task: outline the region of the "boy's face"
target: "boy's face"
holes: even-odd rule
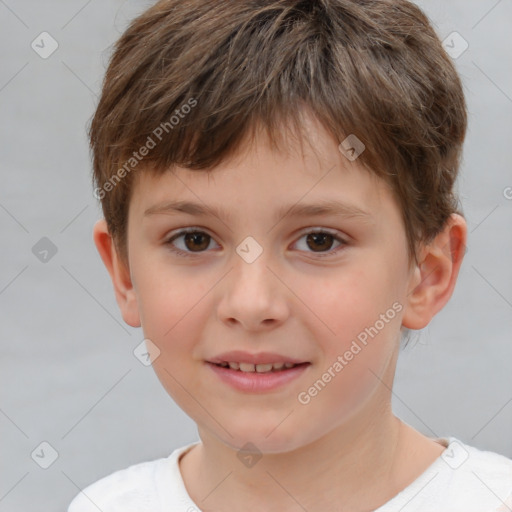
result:
[[[214,436],[236,449],[250,441],[263,452],[282,452],[299,448],[345,426],[350,418],[353,425],[387,412],[407,295],[414,285],[407,253],[407,239],[398,207],[387,184],[341,154],[337,143],[314,120],[309,120],[310,139],[321,161],[306,143],[303,156],[298,145],[291,145],[289,155],[272,152],[263,137],[238,159],[222,164],[210,174],[180,168],[159,177],[141,173],[130,203],[128,229],[129,272],[134,302],[121,308],[126,321],[135,326],[141,323],[144,333],[161,351],[153,364],[160,381],[179,406],[196,422],[201,433]],[[289,358],[306,363],[277,385],[273,377],[250,374],[258,387],[252,391],[235,387],[235,370],[219,369],[208,362],[230,351],[243,351],[253,355],[271,351],[278,363]],[[365,211],[364,215],[323,214],[319,216],[284,214],[290,206],[318,205],[331,200]],[[227,211],[228,218],[177,212],[144,213],[149,209],[178,200]],[[170,240],[181,229],[194,227],[200,234],[176,237],[172,245],[186,254],[174,254]],[[265,382],[275,386],[264,390]]]

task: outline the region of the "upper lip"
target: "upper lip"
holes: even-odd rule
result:
[[[211,363],[218,364],[225,362],[232,362],[258,364],[283,363],[301,364],[308,361],[305,361],[271,352],[262,352],[253,354],[243,351],[229,351],[207,360]]]

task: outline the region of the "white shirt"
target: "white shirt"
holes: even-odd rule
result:
[[[453,437],[434,439],[448,447],[418,478],[393,498],[373,512],[512,512],[512,460],[502,455],[488,451],[483,451],[465,444]],[[100,479],[78,494],[68,508],[68,512],[126,512],[201,512],[200,507],[194,503],[188,494],[178,464],[179,458],[198,442],[174,450],[167,458],[136,464]]]

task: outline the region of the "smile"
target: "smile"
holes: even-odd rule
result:
[[[216,365],[225,368],[229,368],[236,371],[246,372],[251,373],[255,372],[260,373],[266,373],[280,371],[289,369],[299,365],[298,364],[290,363],[285,363],[281,362],[277,363],[255,364],[250,363],[228,362],[222,362]],[[301,363],[304,364],[309,364],[307,363]]]
[[[307,362],[301,363],[280,362],[278,363],[258,363],[230,362],[223,361],[219,362],[207,362],[206,364],[220,380],[234,390],[249,393],[266,393],[281,389],[302,375],[312,363]]]

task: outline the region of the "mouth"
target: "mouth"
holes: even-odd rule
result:
[[[286,362],[264,363],[257,364],[231,361],[223,361],[219,362],[208,362],[218,367],[234,370],[238,372],[249,373],[274,373],[287,371],[299,366],[305,366],[310,364],[309,362],[297,363]]]
[[[213,361],[206,361],[207,365],[220,380],[236,391],[250,394],[259,393],[268,393],[284,389],[294,381],[299,378],[307,371],[307,367],[312,364],[309,362],[289,361],[263,362],[231,361],[219,359]]]

